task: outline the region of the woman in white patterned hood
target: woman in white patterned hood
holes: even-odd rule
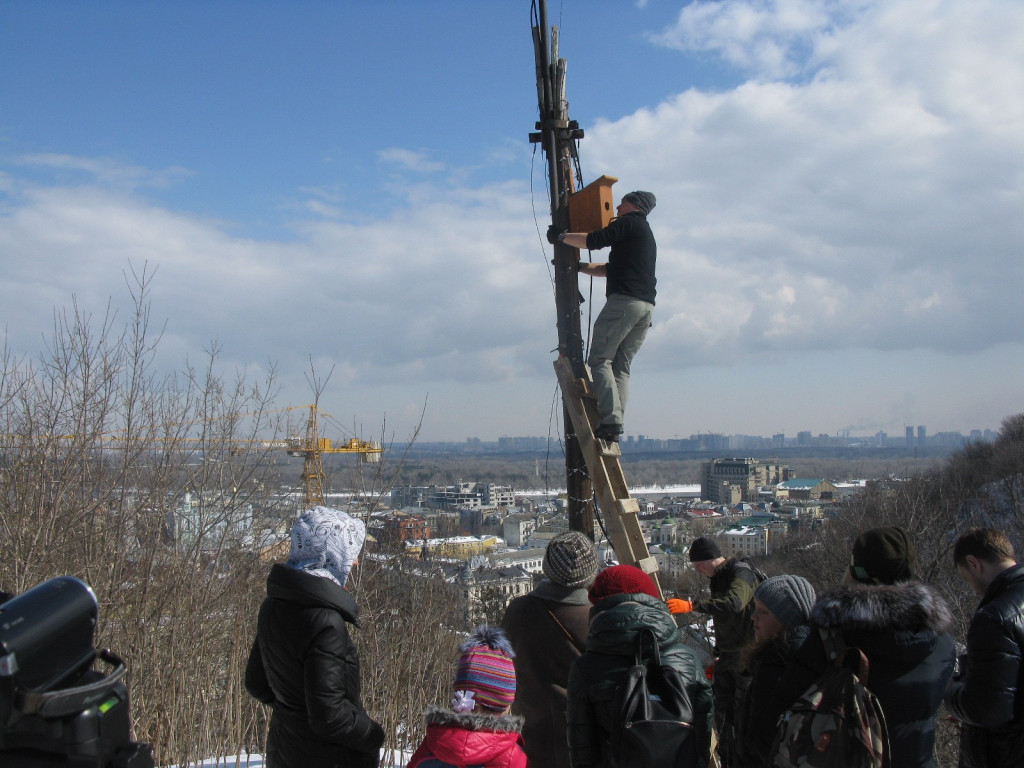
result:
[[[344,588],[366,537],[364,523],[338,510],[318,506],[303,513],[293,525],[291,553],[286,564],[273,564],[267,582],[267,596],[260,608],[256,636],[246,669],[245,684],[251,695],[273,708],[265,753],[267,768],[298,766],[305,768],[377,768],[384,732],[362,706],[359,656],[346,625],[358,626],[358,611],[354,596]]]
[[[291,550],[286,565],[333,581],[344,587],[352,568],[356,564],[365,539],[365,526],[363,522],[339,510],[318,506],[303,513],[294,523],[291,534]]]

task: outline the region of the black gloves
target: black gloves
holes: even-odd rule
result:
[[[547,239],[549,243],[553,245],[563,241],[566,233],[565,231],[560,229],[553,224],[548,227],[547,234]]]

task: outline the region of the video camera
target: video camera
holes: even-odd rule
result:
[[[132,742],[127,690],[121,679],[127,670],[122,660],[108,650],[97,651],[92,644],[99,606],[91,588],[80,579],[65,576],[51,579],[0,605],[0,764],[6,768],[154,768],[150,745]],[[97,659],[112,669],[105,675],[92,668]]]

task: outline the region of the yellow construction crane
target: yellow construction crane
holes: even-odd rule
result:
[[[319,436],[319,416],[331,418],[330,414],[321,410],[315,403],[278,409],[284,411],[309,409],[305,436],[293,435],[281,440],[228,440],[227,447],[233,453],[241,453],[248,447],[255,446],[265,449],[286,451],[289,455],[304,458],[304,467],[302,475],[305,508],[325,504],[326,475],[323,468],[323,454],[358,454],[365,462],[378,463],[384,448],[377,441],[363,441],[353,437],[342,443],[335,444],[331,439]],[[124,445],[126,438],[124,433],[116,432],[97,436],[100,442],[113,446]],[[169,442],[175,445],[205,445],[205,441],[195,438],[174,437]],[[76,440],[75,435],[55,436],[60,440]]]
[[[323,468],[323,454],[357,454],[367,462],[379,462],[383,449],[380,443],[352,438],[343,443],[336,445],[328,438],[319,437],[319,416],[331,417],[327,413],[320,410],[316,404],[293,407],[309,409],[305,437],[293,436],[283,440],[257,441],[261,447],[285,450],[291,456],[301,456],[304,460],[302,479],[305,493],[303,503],[306,508],[325,503],[326,475]]]

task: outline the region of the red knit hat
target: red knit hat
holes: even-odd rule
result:
[[[588,592],[589,599],[592,604],[596,604],[607,597],[618,594],[646,594],[660,600],[657,586],[651,577],[640,569],[631,565],[617,565],[605,569],[599,573]]]

